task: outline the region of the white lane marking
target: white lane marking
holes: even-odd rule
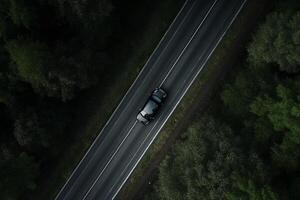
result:
[[[183,54],[188,46],[189,46],[191,42],[194,38],[197,33],[202,26],[205,21],[213,8],[217,2],[219,0],[215,0],[213,4],[212,4],[210,8],[207,12],[205,16],[202,20],[200,24],[198,26],[196,30],[193,34],[191,38],[190,38],[188,42],[185,46],[183,50],[182,50],[180,54],[177,58],[173,64],[171,68],[168,72],[166,76],[164,78],[159,87],[161,87],[166,80],[169,76],[175,66],[176,65]]]
[[[65,188],[68,183],[83,161],[94,145],[95,143],[98,139],[103,131],[107,126],[108,125],[115,114],[115,113],[119,108],[127,95],[142,73],[153,56],[154,54],[157,50],[168,33],[180,14],[181,14],[183,9],[185,8],[187,3],[190,0],[186,0],[178,13],[166,31],[156,47],[155,48],[153,52],[150,56],[146,62],[144,66],[136,78],[133,83],[127,91],[118,105],[112,114],[109,119],[105,124],[100,132],[91,145],[87,151],[84,156],[77,165],[69,177],[66,182],[61,189],[55,198],[55,200],[57,200],[60,195]],[[176,30],[176,32],[181,27],[179,26]],[[169,40],[167,44],[171,43],[170,42],[170,40]],[[191,10],[190,8],[189,12]],[[165,49],[164,47],[163,51]]]
[[[171,43],[171,42],[174,38],[177,33],[181,27],[192,10],[195,5],[197,1],[197,0],[193,2],[191,7],[189,9],[187,13],[184,17],[180,23],[178,27],[174,32],[170,39],[168,41],[166,45],[162,51],[158,56],[158,57],[154,62],[152,66],[156,65],[160,60],[162,57],[162,56]],[[124,110],[127,109],[128,105],[130,105],[132,100],[134,99],[131,98],[128,103]],[[142,85],[145,81],[147,79],[144,79],[142,80],[140,85]],[[153,69],[153,67],[151,67],[148,73],[150,73]]]
[[[168,119],[180,102],[187,91],[195,80],[206,64],[208,60],[211,56],[214,51],[219,44],[234,21],[241,10],[244,6],[244,5],[247,1],[248,0],[244,0],[242,4],[235,15],[234,16],[230,23],[227,27],[224,32],[207,58],[188,86],[187,88],[184,92],[175,106],[165,120],[148,145],[140,157],[131,170],[124,180],[121,185],[118,189],[114,195],[112,199],[114,199],[117,195],[121,189],[128,179],[131,174],[138,164],[143,157],[146,152],[149,148],[152,143],[157,136],[160,131],[163,127],[165,123],[166,123]]]
[[[141,148],[150,135],[153,130],[156,126],[160,119],[161,119],[162,115],[157,119],[157,121],[156,122],[151,129],[147,134],[147,135],[138,148],[138,149],[134,154],[126,166],[124,170],[123,168],[121,175],[120,176],[124,175],[123,174],[127,169],[130,163],[131,163],[135,156]],[[154,138],[152,138],[151,142],[150,140],[150,145],[149,144],[144,152],[143,152],[141,157],[143,157],[144,153],[149,147],[151,145],[153,140],[155,139],[157,134],[158,134],[161,129],[159,129],[155,134]],[[107,193],[109,194],[113,188],[116,184],[116,182],[111,188],[109,192]],[[113,197],[112,199],[114,199],[117,194],[117,192]],[[175,97],[179,92],[181,91],[177,91]],[[169,115],[165,121],[166,122],[170,115]],[[174,109],[170,111],[173,112],[173,110],[176,110]],[[141,159],[138,159],[138,163],[140,160]],[[134,165],[134,169],[135,167],[137,165]],[[130,171],[130,172],[131,173],[133,170]],[[163,124],[162,127],[164,124],[163,122]],[[127,181],[127,178],[126,179]]]
[[[157,120],[156,122],[151,129],[147,134],[146,138],[143,140],[141,144],[135,152],[134,154],[126,166],[124,170],[123,168],[121,175],[119,176],[119,180],[120,178],[124,173],[127,169],[129,165],[132,161],[143,145],[150,135],[150,134],[156,126],[159,121],[159,119],[162,117],[160,116]],[[113,184],[113,185],[107,194],[108,196],[110,193],[113,189],[116,184],[117,183]],[[112,198],[113,199],[115,196]],[[106,197],[105,198],[106,200]]]
[[[111,157],[110,158],[109,160],[101,171],[97,178],[96,179],[93,183],[92,185],[86,193],[82,200],[85,200],[96,183],[102,175],[112,160],[123,144],[127,138],[130,134],[133,129],[137,123],[137,121],[134,122],[134,123],[123,140],[122,141],[118,146],[118,147]]]
[[[160,86],[160,88],[168,76],[171,72],[174,67],[178,62],[181,57],[185,51],[186,49],[194,38],[198,31],[202,26],[204,22],[207,18],[213,8],[217,2],[219,0],[215,0],[214,2],[209,9],[195,31],[194,32],[188,42],[185,46],[183,50],[182,50],[180,54],[175,61],[171,68],[168,72],[161,84]],[[158,122],[160,118],[159,118],[155,124],[149,132],[146,138],[146,139],[143,140],[142,145],[148,137],[151,132]],[[133,157],[135,156],[137,152],[136,152]],[[139,150],[141,146],[137,149]],[[131,162],[133,158],[129,161]],[[113,189],[111,188],[109,192]],[[129,164],[125,167],[127,168],[127,167]],[[114,187],[115,183],[113,186]]]
[[[218,0],[214,0],[216,1],[214,3],[206,14],[205,17],[201,22],[199,26],[198,26],[196,30],[193,34],[188,43],[182,51],[181,54],[182,55],[186,48],[190,43],[193,38],[198,30],[199,30],[200,26],[202,26],[203,23],[207,17],[208,13],[212,10],[211,9],[215,4]],[[110,163],[119,149],[120,146],[122,145],[123,141],[122,142],[116,151],[112,156],[108,162],[105,167],[101,172],[94,183],[93,184],[87,193],[89,193],[92,188],[93,188],[95,184],[99,179],[103,173],[104,171]],[[161,57],[162,54],[167,48],[171,42],[170,42],[174,37],[178,31],[179,29],[178,27],[176,30],[169,41],[166,46],[163,50],[161,54],[160,54],[158,59],[155,61],[153,65],[155,65]],[[191,7],[188,12],[184,17],[182,21],[180,23],[179,27],[181,27],[186,18],[191,11],[194,6],[196,1],[194,1]],[[83,199],[84,200],[88,194],[86,194]],[[130,100],[128,104],[129,105],[131,100]],[[152,70],[151,68],[150,71]],[[151,130],[152,131],[153,127]],[[128,134],[126,137],[127,138]]]

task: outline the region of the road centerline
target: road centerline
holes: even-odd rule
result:
[[[156,126],[159,121],[158,120],[162,117],[160,116],[156,122],[148,133],[146,137],[141,144],[138,149],[134,154],[131,159],[127,164],[124,170],[122,171],[121,176],[123,175],[124,171],[126,171],[126,169],[127,169],[129,165],[132,161],[138,152],[141,148],[142,146],[148,138],[149,138],[150,134]],[[115,184],[109,189],[111,190],[107,193],[109,194],[113,188],[116,184]],[[116,197],[117,193],[111,198],[114,199]]]
[[[125,137],[124,137],[122,141],[118,146],[116,150],[110,158],[109,160],[101,171],[99,175],[98,175],[96,179],[93,183],[92,185],[86,193],[82,200],[85,200],[86,198],[89,194],[92,189],[100,178],[110,163],[117,153],[121,147],[122,145],[128,137],[133,129],[136,125],[137,124],[137,120],[136,120],[129,130]]]
[[[143,72],[149,62],[155,53],[161,45],[166,36],[174,25],[179,16],[182,12],[190,0],[186,0],[176,16],[164,34],[162,38],[159,42],[157,46],[155,48],[153,52],[147,60],[147,61],[142,69],[136,78],[133,83],[127,91],[109,119],[103,127],[102,129],[89,148],[83,157],[72,172],[71,174],[64,185],[63,186],[58,193],[55,198],[55,200],[59,200],[58,199],[65,188],[70,181],[74,174],[82,163],[85,158],[92,148],[103,131],[107,126],[110,122],[113,117],[128,94],[129,92],[135,84],[140,76]],[[191,7],[190,9],[189,7],[188,13],[191,11],[196,1],[195,1]],[[180,23],[179,27],[177,27],[175,32],[177,32],[180,27],[181,27],[182,23]],[[166,47],[163,47],[165,48],[161,51],[164,51]],[[170,42],[169,40],[167,44],[171,43]],[[174,35],[173,33],[172,37]]]
[[[176,29],[171,37],[168,41],[166,45],[162,50],[160,54],[159,54],[157,59],[154,62],[152,66],[155,66],[160,60],[162,56],[171,43],[174,38],[179,30],[181,28],[185,21],[188,16],[194,7],[197,1],[198,0],[195,0],[192,5],[189,9],[187,13],[183,18],[183,19],[179,24],[179,25]],[[150,68],[148,73],[150,73],[153,69],[153,67]],[[142,80],[141,84],[143,84],[145,80],[146,79]],[[128,105],[131,103],[132,99],[130,99]],[[147,65],[149,60],[151,59],[149,58],[150,59],[146,62],[145,66]],[[190,1],[188,0],[185,2]],[[150,58],[152,56],[151,54]],[[155,53],[155,50],[154,51]]]
[[[185,19],[187,23],[192,24],[187,34],[184,35],[186,26],[184,24],[180,29],[181,21],[176,21],[172,28],[173,21],[169,28],[159,43],[134,81],[125,94],[107,122],[106,123],[63,187],[59,192],[55,199],[60,200],[64,199],[68,200],[77,199],[85,200],[94,199],[108,199],[115,198],[120,190],[153,142],[195,79],[205,66],[207,61],[226,32],[231,23],[236,17],[246,1],[247,0],[235,0],[235,6],[224,6],[228,12],[219,18],[216,22],[228,18],[227,23],[222,26],[222,30],[216,28],[213,34],[217,33],[215,38],[207,41],[207,45],[200,56],[198,52],[193,61],[189,61],[189,53],[194,51],[193,49],[198,47],[198,44],[206,41],[199,41],[198,36],[210,21],[215,22],[209,19],[219,12],[223,5],[227,0],[223,1],[215,0],[205,4],[205,9],[198,15],[191,14],[187,17],[189,12],[194,13],[198,11],[198,8],[204,8],[200,3],[195,4],[198,0],[193,1],[187,0],[176,17],[179,15],[181,20]],[[137,121],[131,118],[142,99],[142,94],[138,100],[133,101],[138,94],[143,92],[137,84],[138,83],[147,84],[143,79],[149,75],[152,80],[151,75],[157,75],[158,78],[148,86],[144,86],[144,91],[148,91],[154,85],[158,86],[161,80],[163,80],[160,85],[166,87],[171,95],[176,95],[169,100],[171,102],[165,110],[164,114],[157,117],[155,123],[151,123],[150,129],[141,129],[137,126]],[[158,66],[165,64],[164,73],[161,70],[157,72],[160,69],[152,65],[160,59]],[[174,50],[170,40],[175,44],[176,49],[176,53],[167,53]],[[148,135],[140,136],[135,135],[140,132],[146,132]],[[98,152],[104,152],[95,156],[91,154],[94,150]],[[184,15],[179,14],[187,2],[189,2],[183,12]],[[130,149],[128,145],[133,145],[133,140],[138,142]],[[162,53],[165,58],[170,60],[165,61],[160,58]],[[84,161],[92,162],[89,166],[84,165]],[[130,152],[130,156],[127,156],[123,157],[126,152]],[[109,144],[99,149],[101,144]],[[201,18],[194,18],[194,16],[201,16]],[[119,140],[112,142],[112,140],[118,138]],[[136,89],[141,91],[140,93],[136,92]],[[179,36],[174,38],[175,33]],[[231,18],[227,17],[229,12]],[[121,114],[123,119],[119,119]],[[174,87],[174,81],[177,81]],[[82,160],[84,160],[83,164],[81,165]],[[163,39],[165,35],[167,39]],[[90,150],[92,150],[86,158]],[[104,136],[99,138],[99,135]],[[132,105],[130,109],[129,104]]]
[[[219,44],[236,18],[247,1],[248,0],[244,0],[243,2],[225,30],[210,53],[209,54],[200,68],[195,75],[192,80],[175,106],[171,111],[162,125],[155,134],[140,157],[125,179],[114,195],[112,199],[114,199],[118,194],[121,189],[132,173],[135,168],[151,145],[164,125],[176,108],[181,101],[187,91],[198,76],[201,71],[202,71],[208,60],[211,56],[214,51]],[[198,63],[200,59],[200,57],[197,62]]]
[[[203,24],[206,20],[208,16],[211,12],[211,10],[214,8],[215,4],[220,0],[215,0],[211,7],[210,8],[207,12],[205,16],[202,20],[198,26],[196,30],[193,34],[191,38],[190,38],[188,42],[185,46],[183,50],[182,50],[180,54],[177,58],[173,64],[171,68],[168,72],[166,76],[164,78],[159,87],[163,87],[162,86],[172,71],[175,66],[176,65],[183,54],[188,46],[189,46],[191,42],[194,38],[197,33],[202,26]]]

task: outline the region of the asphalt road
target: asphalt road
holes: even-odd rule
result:
[[[204,67],[208,59],[234,20],[246,1],[247,0],[187,0],[178,15],[149,59],[133,84],[126,94],[113,114],[85,156],[78,165],[67,182],[56,197],[56,200],[100,200],[113,199],[117,194],[157,135],[180,101],[194,80]],[[156,119],[147,126],[142,125],[136,121],[136,116],[139,110],[143,105],[154,88],[161,86],[169,93],[166,101]]]

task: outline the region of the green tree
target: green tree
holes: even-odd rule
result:
[[[62,104],[44,101],[42,103],[38,103],[34,106],[28,106],[25,108],[20,108],[14,121],[13,134],[14,137],[20,146],[32,153],[38,158],[42,158],[46,155],[56,156],[57,152],[58,151],[56,147],[63,138],[65,131],[66,124],[68,124],[70,116],[69,112],[66,112],[67,108]],[[45,151],[42,153],[39,151]]]
[[[250,112],[249,111],[249,105],[257,93],[258,91],[258,87],[257,82],[250,82],[249,80],[252,74],[249,70],[245,70],[245,71],[239,73],[233,83],[231,84],[226,85],[226,87],[223,91],[221,97],[225,106],[227,107],[231,114],[238,116],[245,115]]]
[[[300,60],[300,30],[300,12],[284,11],[286,12],[274,12],[268,16],[266,21],[259,29],[248,49],[249,55],[249,59],[251,63],[257,63],[261,62],[272,63],[277,63],[282,71],[285,71],[291,73],[299,72]]]
[[[49,138],[51,135],[47,132],[46,127],[43,127],[41,121],[46,120],[41,118],[40,117],[33,109],[28,109],[24,112],[21,112],[17,118],[14,123],[14,129],[13,133],[15,138],[20,146],[26,147],[29,148],[33,148],[36,146],[48,147],[49,145]]]
[[[278,85],[276,89],[277,93],[277,98],[272,98],[268,96],[258,97],[256,99],[251,105],[251,111],[259,116],[259,117],[268,119],[272,125],[275,131],[283,133],[283,138],[282,143],[279,144],[279,149],[275,148],[274,157],[277,161],[281,161],[282,165],[290,168],[297,169],[300,163],[300,152],[298,147],[300,144],[300,97],[298,92],[300,88],[295,84],[296,86],[289,88],[282,85]]]
[[[5,20],[1,19],[0,20],[0,37],[1,39],[4,35],[5,37],[6,29],[6,24]]]
[[[2,103],[6,105],[7,106],[9,106],[11,104],[11,100],[12,96],[11,95],[5,86],[5,83],[3,81],[7,80],[4,78],[2,73],[0,73],[0,85],[1,83],[0,88],[0,103]]]
[[[253,181],[253,180],[240,177],[235,177],[234,186],[235,184],[234,190],[226,195],[226,199],[231,200],[279,200],[279,198],[277,194],[273,192],[271,188],[270,187],[266,185],[262,186],[257,186]]]
[[[92,20],[96,21],[97,20],[101,22],[102,22],[104,17],[110,16],[113,9],[112,1],[108,0],[91,1],[81,0],[74,1],[70,0],[55,0],[59,3],[61,12],[67,11],[69,10],[66,8],[71,8],[72,13],[73,13],[78,17],[83,19],[85,17],[87,21]]]
[[[28,40],[14,40],[7,43],[6,47],[13,62],[16,66],[18,75],[25,81],[31,84],[33,88],[38,89],[43,88],[47,88],[49,84],[47,78],[47,72],[51,67],[53,58],[52,57],[49,50],[45,44],[39,42],[35,42]]]
[[[231,183],[230,177],[234,169],[235,170],[240,169],[241,155],[235,147],[233,143],[234,141],[232,133],[228,127],[218,123],[211,119],[206,119],[191,126],[185,134],[186,140],[176,145],[174,154],[163,162],[160,168],[159,178],[157,190],[161,200],[162,199],[178,200],[185,199],[189,200],[202,199],[224,199],[226,192],[230,191]]]
[[[22,26],[21,25],[29,29],[30,27],[34,22],[35,15],[34,17],[35,11],[34,13],[33,7],[26,5],[26,1],[22,0],[9,0],[9,8],[8,15],[14,24],[18,26]]]
[[[0,158],[0,187],[1,199],[6,200],[14,200],[18,199],[22,196],[25,191],[30,190],[35,190],[36,186],[35,180],[39,173],[39,165],[35,162],[34,158],[30,156],[23,152],[15,158],[4,159]]]
[[[67,52],[58,48],[57,52],[51,53],[47,45],[41,42],[26,40],[22,40],[13,40],[7,43],[6,47],[13,62],[11,64],[12,71],[16,68],[17,75],[24,81],[30,83],[35,92],[43,96],[57,97],[65,101],[73,98],[78,91],[89,87],[98,81],[97,67],[101,66],[99,62],[95,62],[97,55],[88,50],[84,50],[73,52]],[[65,55],[61,53],[72,53]]]
[[[56,50],[57,66],[49,73],[49,77],[54,84],[55,82],[59,89],[60,95],[63,100],[67,100],[73,98],[76,94],[80,90],[88,88],[97,83],[104,67],[104,62],[105,58],[102,53],[94,52],[88,49],[74,50],[63,46],[59,46]]]
[[[275,76],[273,75],[271,66],[264,64],[260,64],[254,65],[250,64],[245,67],[236,75],[234,79],[231,83],[226,85],[221,94],[221,98],[228,111],[230,115],[236,116],[241,119],[245,119],[249,117],[250,109],[249,105],[255,100],[256,96],[263,94],[270,94],[274,93],[275,84],[277,81]]]

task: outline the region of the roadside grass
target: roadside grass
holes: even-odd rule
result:
[[[268,9],[267,5],[270,0],[253,0],[247,2],[245,6],[224,37],[212,55],[205,67],[196,79],[162,130],[146,153],[121,191],[118,196],[119,199],[143,199],[146,192],[152,190],[152,183],[157,177],[158,168],[160,163],[173,145],[195,118],[199,118],[204,111],[210,108],[210,104],[218,98],[218,92],[220,88],[234,68],[237,68],[245,56],[245,47],[251,38],[251,34],[265,15]]]
[[[183,4],[183,0],[171,1],[173,0],[166,0],[161,2],[157,1],[155,8],[150,15],[144,15],[142,12],[140,18],[136,21],[147,23],[140,26],[142,28],[136,28],[138,31],[131,35],[119,45],[117,46],[116,50],[120,51],[119,58],[112,62],[111,67],[105,71],[105,77],[95,86],[81,93],[79,97],[73,102],[71,107],[75,108],[73,118],[69,129],[71,138],[58,145],[62,145],[65,150],[58,159],[53,171],[47,173],[48,180],[42,181],[32,199],[41,200],[54,199],[59,191],[71,174],[103,127],[138,74],[172,21]]]

